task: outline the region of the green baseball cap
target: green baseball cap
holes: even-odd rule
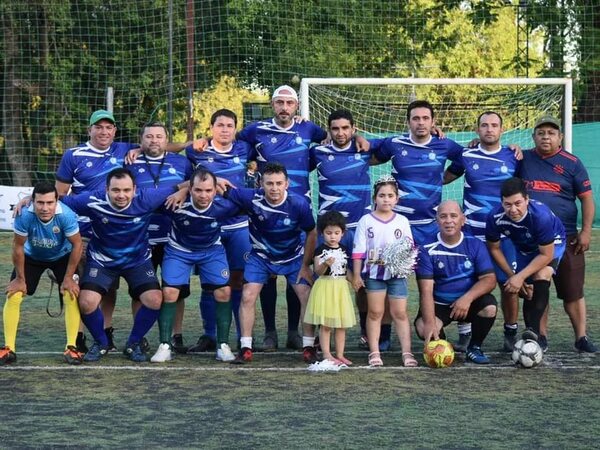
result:
[[[561,123],[559,120],[552,116],[547,115],[541,117],[536,121],[534,126],[534,130],[543,125],[550,125],[560,131],[561,129]]]
[[[95,124],[101,120],[105,119],[110,121],[114,124],[116,124],[116,122],[112,113],[112,112],[105,110],[98,110],[94,112],[93,112],[91,116],[90,117],[90,123],[89,121],[90,126],[94,125]]]

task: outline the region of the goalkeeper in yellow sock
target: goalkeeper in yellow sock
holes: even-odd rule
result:
[[[70,364],[81,364],[83,355],[77,351],[75,343],[80,321],[80,315],[77,300],[79,288],[75,273],[82,251],[82,242],[75,213],[58,201],[58,194],[53,184],[46,182],[39,182],[33,189],[31,205],[22,209],[15,219],[12,257],[14,269],[10,282],[6,290],[7,296],[3,312],[3,319],[5,344],[0,350],[0,365],[10,364],[16,361],[16,338],[20,315],[21,305],[24,295],[33,295],[37,288],[40,278],[46,269],[50,269],[54,274],[59,284],[64,304],[67,343],[64,355],[65,361]]]

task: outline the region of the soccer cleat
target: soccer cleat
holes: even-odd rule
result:
[[[96,362],[100,360],[104,356],[105,356],[108,351],[108,347],[100,345],[98,342],[94,342],[94,343],[86,354],[84,355],[83,360],[85,362]]]
[[[173,357],[170,344],[166,343],[161,343],[158,348],[155,354],[151,357],[150,361],[156,363],[171,361]]]
[[[286,342],[286,348],[295,350],[299,350],[303,348],[302,337],[297,333],[299,332],[288,332],[288,334]]]
[[[384,340],[379,342],[379,351],[382,352],[386,352],[391,350],[391,341],[389,340]]]
[[[315,347],[311,346],[307,346],[303,348],[303,359],[305,363],[312,364],[318,361],[317,351],[316,351]]]
[[[0,365],[5,365],[10,364],[16,362],[17,358],[16,353],[13,351],[8,347],[4,346],[5,347],[0,348]]]
[[[508,352],[512,352],[514,348],[514,346],[517,340],[517,335],[516,330],[509,330],[512,332],[508,332],[505,328],[504,334],[503,347],[503,351]]]
[[[68,346],[63,354],[65,362],[71,365],[78,365],[82,364],[83,360],[84,354],[78,351],[77,347],[73,346]]]
[[[189,347],[188,350],[189,353],[202,353],[216,350],[216,340],[208,335],[202,335],[194,346]]]
[[[477,364],[490,364],[490,358],[484,354],[479,346],[472,346],[467,349],[466,354],[466,360]]]
[[[180,354],[186,354],[188,351],[188,347],[184,344],[182,334],[174,334],[171,338],[171,347],[175,353]]]
[[[580,338],[575,342],[575,349],[581,353],[594,353],[598,352],[598,347],[586,336],[584,336]]]
[[[79,352],[85,354],[89,351],[89,349],[86,344],[86,337],[84,333],[82,332],[78,332],[76,340],[76,347]]]
[[[528,328],[522,333],[522,339],[525,340],[532,340],[536,342],[538,342],[538,336],[532,329]]]
[[[538,339],[538,343],[544,354],[545,353],[548,351],[548,341],[546,336],[540,334],[539,338]]]
[[[273,352],[277,350],[278,346],[278,339],[277,332],[275,331],[269,331],[265,333],[265,334],[262,345],[262,351],[267,352]]]
[[[104,329],[106,335],[108,340],[108,351],[111,352],[117,352],[118,350],[115,344],[114,343],[114,329],[113,327],[109,327]]]
[[[242,347],[236,356],[234,360],[231,361],[232,364],[242,364],[247,363],[252,361],[253,357],[253,352],[251,348],[246,347]]]
[[[358,347],[362,349],[369,349],[368,340],[367,336],[364,334],[362,334],[359,338],[358,343]]]
[[[469,333],[459,334],[459,338],[457,342],[453,345],[455,352],[463,353],[466,352],[468,346],[470,342],[472,334],[470,331]]]
[[[140,343],[128,343],[126,347],[126,355],[129,360],[140,363],[143,362],[147,362],[148,358],[146,354],[141,347]]]
[[[223,342],[217,350],[216,355],[216,361],[230,362],[236,359],[228,344],[224,343]]]
[[[144,353],[148,353],[150,350],[150,346],[149,342],[145,336],[144,336],[141,341],[140,344],[141,348]]]

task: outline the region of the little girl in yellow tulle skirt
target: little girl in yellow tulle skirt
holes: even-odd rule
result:
[[[319,337],[323,358],[321,364],[352,365],[351,361],[344,357],[345,338],[346,330],[356,324],[355,314],[347,277],[347,261],[351,252],[339,243],[346,230],[346,224],[344,216],[336,211],[330,211],[319,217],[318,222],[318,231],[322,234],[323,242],[314,252],[313,270],[319,277],[312,287],[304,319],[306,323],[320,325]],[[331,330],[334,329],[336,357],[332,355],[330,345]]]

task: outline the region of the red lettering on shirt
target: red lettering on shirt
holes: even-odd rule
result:
[[[545,181],[535,180],[531,183],[531,189],[535,190],[536,191],[541,191],[559,193],[561,192],[560,184],[558,183],[549,182]]]

